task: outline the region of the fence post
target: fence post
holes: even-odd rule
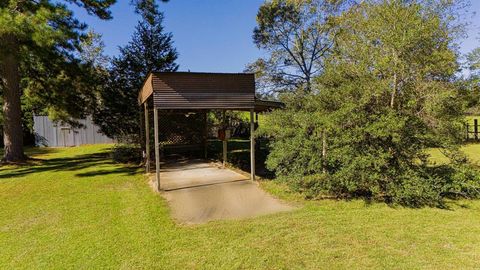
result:
[[[475,140],[478,140],[478,119],[474,119],[474,134]]]
[[[469,132],[470,134],[469,129],[469,123],[466,123],[466,139],[467,141],[471,138],[469,138]]]

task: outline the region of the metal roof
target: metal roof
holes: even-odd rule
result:
[[[152,72],[147,77],[139,93],[138,102],[142,104],[152,97],[154,107],[160,109],[223,109],[246,110],[254,109],[261,111],[282,107],[281,103],[272,102],[259,100],[255,98],[255,79],[254,74],[248,73],[217,73],[195,72]]]

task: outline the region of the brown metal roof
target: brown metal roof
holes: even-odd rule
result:
[[[255,79],[253,74],[245,73],[211,73],[189,72],[152,72],[146,78],[142,88],[139,93],[138,102],[142,104],[153,96],[153,103],[156,108],[163,109],[225,109],[248,110],[253,109],[258,112],[261,112],[284,107],[284,103],[273,101],[266,101],[255,98]]]
[[[154,106],[161,109],[249,109],[254,108],[255,96],[255,80],[253,74],[237,73],[206,73],[184,72],[153,72],[147,77],[139,94],[139,103],[144,103],[151,95],[153,98]]]

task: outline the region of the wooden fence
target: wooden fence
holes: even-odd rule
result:
[[[466,123],[466,140],[473,140],[478,141],[480,136],[479,137],[479,132],[478,119],[473,119],[473,125],[470,123]]]

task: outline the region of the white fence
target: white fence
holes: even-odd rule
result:
[[[60,147],[64,147],[77,146],[87,144],[95,144],[112,143],[113,140],[99,132],[99,128],[92,122],[91,117],[87,117],[86,119],[76,120],[84,126],[81,128],[75,128],[67,124],[56,123],[51,121],[47,116],[34,116],[34,121],[35,143],[37,146]]]

